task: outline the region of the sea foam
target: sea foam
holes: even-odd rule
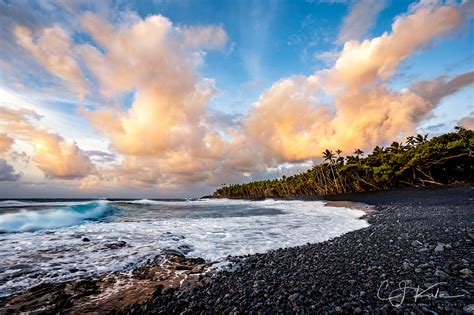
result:
[[[128,202],[90,202],[86,205],[77,205],[44,210],[39,209],[22,212],[7,212],[0,216],[0,229],[11,231],[37,231],[24,233],[0,233],[0,296],[12,294],[40,283],[65,281],[120,270],[128,270],[153,258],[167,248],[177,250],[190,257],[201,257],[210,262],[226,262],[227,255],[242,255],[265,252],[283,247],[289,247],[324,241],[356,229],[368,226],[367,221],[358,219],[365,213],[359,210],[329,207],[320,201],[305,201],[273,200],[258,201],[214,199],[188,201],[156,201],[138,200],[132,204]],[[118,248],[108,246],[119,241],[126,245]],[[106,216],[107,220],[89,220]]]

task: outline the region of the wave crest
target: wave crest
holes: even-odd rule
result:
[[[107,202],[103,201],[91,202],[90,203],[42,210],[24,210],[17,212],[6,213],[0,215],[0,232],[23,232],[57,228],[65,227],[80,224],[82,221],[87,220],[98,219],[107,215],[110,209]]]

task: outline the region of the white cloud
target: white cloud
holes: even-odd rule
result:
[[[379,13],[387,6],[387,0],[358,0],[360,1],[355,1],[351,4],[349,14],[344,19],[337,41],[340,43],[344,43],[350,40],[358,40],[367,33],[374,23]]]

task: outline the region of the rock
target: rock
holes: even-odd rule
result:
[[[125,247],[127,243],[124,241],[116,241],[118,242],[104,244],[106,245],[104,246],[110,249],[117,249]]]
[[[439,277],[443,279],[445,279],[449,277],[449,274],[446,273],[440,270],[436,270],[434,274],[434,276]]]
[[[171,249],[170,248],[162,250],[163,255],[170,256],[184,257],[183,258],[186,256],[180,251],[175,249]]]
[[[402,264],[402,268],[405,270],[409,269],[410,266],[408,262],[403,262]]]
[[[415,240],[411,242],[411,245],[417,247],[421,247],[423,245],[420,241],[416,240]]]
[[[85,237],[81,240],[84,242],[90,242],[90,239],[86,237]]]
[[[415,273],[421,273],[422,271],[423,270],[419,268],[415,268],[414,272],[415,270]]]
[[[436,246],[434,250],[436,252],[443,252],[445,247],[443,244],[440,244]]]
[[[300,295],[297,293],[293,294],[288,297],[288,300],[292,303],[296,303],[294,302],[300,298]]]
[[[192,247],[190,245],[184,244],[183,245],[179,245],[178,248],[182,253],[187,254],[192,251]]]
[[[472,271],[470,269],[466,268],[461,270],[458,272],[464,275],[468,275],[466,276],[472,275]]]
[[[463,309],[464,311],[469,313],[474,314],[474,304],[470,304],[466,306]]]

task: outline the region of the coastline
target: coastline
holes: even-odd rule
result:
[[[185,257],[177,258],[176,274],[191,277],[170,277],[170,283],[159,282],[159,271],[156,266],[149,265],[136,274],[137,285],[152,283],[145,294],[119,294],[97,304],[91,303],[82,309],[78,308],[80,301],[93,300],[107,279],[91,279],[57,286],[46,285],[0,301],[0,313],[37,310],[41,303],[47,304],[48,308],[43,308],[42,312],[60,311],[76,313],[96,307],[98,311],[132,313],[184,313],[277,312],[337,313],[388,312],[402,313],[408,311],[423,313],[468,313],[474,292],[472,270],[472,246],[474,234],[472,219],[474,195],[474,186],[445,186],[438,188],[406,189],[379,192],[328,196],[315,198],[332,207],[342,206],[356,208],[367,213],[362,217],[370,222],[370,227],[350,232],[325,242],[271,251],[267,253],[233,258],[233,271],[207,272],[206,265],[201,261],[189,261]],[[408,281],[405,298],[398,308],[396,299],[387,300],[400,292],[394,292],[402,280]],[[432,297],[419,296],[415,304],[412,288],[418,286]]]
[[[243,258],[234,272],[220,272],[215,277],[198,283],[192,288],[158,296],[144,305],[137,305],[129,310],[136,312],[155,313],[197,313],[201,312],[218,313],[244,312],[283,313],[397,313],[412,312],[424,314],[447,313],[469,314],[474,310],[472,299],[474,292],[472,270],[473,216],[474,186],[445,186],[437,188],[416,188],[346,195],[326,196],[323,200],[361,202],[374,206],[374,210],[362,217],[370,222],[369,227],[347,233],[341,236],[325,242],[278,250]],[[394,299],[401,292],[405,292],[403,301]],[[405,291],[396,290],[404,279]]]

